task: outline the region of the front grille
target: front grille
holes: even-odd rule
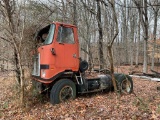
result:
[[[39,76],[40,76],[40,54],[37,54],[33,56],[33,68],[32,75]]]

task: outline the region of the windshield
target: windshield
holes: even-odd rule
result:
[[[50,25],[49,25],[40,30],[37,35],[36,39],[37,43],[43,44],[44,45],[51,44],[53,39],[54,34],[55,26],[56,25],[52,24]]]
[[[44,44],[48,44],[52,43],[54,33],[55,27],[55,26],[56,25],[52,24],[50,26],[49,32],[44,42]]]

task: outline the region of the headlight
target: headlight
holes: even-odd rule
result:
[[[41,70],[41,75],[44,79],[46,76],[46,71],[45,70]]]

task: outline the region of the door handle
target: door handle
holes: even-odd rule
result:
[[[56,55],[55,49],[53,48],[51,48],[51,51],[52,55]]]
[[[64,45],[64,43],[63,42],[59,42],[59,44]]]

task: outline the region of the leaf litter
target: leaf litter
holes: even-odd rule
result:
[[[160,82],[150,81],[146,80],[142,80],[139,78],[133,78],[134,88],[134,94],[127,94],[118,95],[113,92],[99,92],[95,93],[78,95],[75,100],[71,100],[67,102],[55,105],[49,104],[49,98],[45,96],[40,102],[39,97],[29,95],[32,93],[27,94],[25,104],[26,102],[26,107],[22,109],[19,104],[16,90],[15,85],[14,79],[9,78],[4,80],[1,76],[0,81],[1,86],[0,87],[1,94],[0,95],[0,120],[14,120],[12,119],[20,120],[111,120],[138,120],[147,120],[145,119],[154,120],[160,120],[160,91],[156,89],[160,84]]]

